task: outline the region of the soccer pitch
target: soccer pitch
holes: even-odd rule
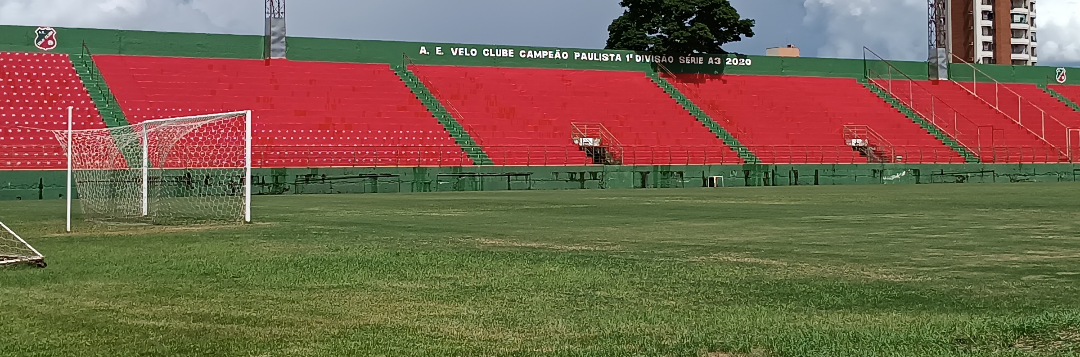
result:
[[[76,234],[64,234],[62,201],[1,202],[0,219],[45,254],[48,268],[0,268],[0,355],[83,356],[171,355],[270,356],[864,356],[1079,356],[1080,342],[1080,184],[973,184],[650,190],[606,190],[255,197],[253,225],[168,227],[76,224]]]

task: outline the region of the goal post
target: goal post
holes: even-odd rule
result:
[[[176,224],[194,222],[250,222],[251,172],[251,111],[233,112],[148,120],[136,124],[102,129],[72,130],[54,132],[68,154],[69,189],[76,188],[83,217],[89,220],[128,221],[161,224]],[[70,205],[74,195],[69,191],[68,231],[71,223]],[[69,114],[69,123],[74,119]]]
[[[34,263],[41,267],[45,267],[44,256],[13,231],[4,223],[0,221],[0,266],[23,263]]]

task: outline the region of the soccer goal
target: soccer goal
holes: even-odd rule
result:
[[[23,263],[33,263],[41,267],[45,267],[44,257],[34,248],[2,222],[0,222],[0,266]]]
[[[55,131],[56,135],[67,153],[68,163],[68,232],[71,226],[72,188],[77,189],[78,201],[84,218],[93,221],[112,221],[160,224],[180,224],[196,222],[250,222],[251,168],[251,111],[246,111],[149,120],[134,125],[101,129],[71,130],[70,109],[68,131]]]

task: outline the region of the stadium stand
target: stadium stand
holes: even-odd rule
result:
[[[253,109],[253,166],[262,167],[442,166],[470,165],[471,161],[425,107],[386,64],[353,64],[276,60],[269,66],[259,60],[212,59],[105,55],[95,55],[94,59],[115,95],[129,122],[135,124],[150,119]]]
[[[922,83],[931,93],[958,110],[977,124],[993,127],[992,147],[988,148],[986,142],[981,143],[984,148],[982,158],[984,162],[1057,162],[1068,161],[1065,151],[1065,142],[1066,133],[1060,125],[1050,125],[1055,119],[1047,117],[1044,134],[1041,110],[1030,104],[1031,101],[1019,99],[1015,92],[1003,89],[993,90],[993,84],[986,84],[984,88],[974,87],[975,95],[968,91],[974,88],[971,83],[946,81],[934,82],[927,81]],[[1030,96],[1035,99],[1046,95],[1041,93]],[[991,103],[998,103],[999,112]],[[1039,138],[1044,135],[1046,140]]]
[[[574,123],[598,123],[608,130],[620,146],[620,163],[629,165],[708,164],[742,164],[741,158],[641,72],[445,66],[410,66],[412,70],[425,82],[446,106],[456,108],[459,121],[479,143],[497,165],[577,165],[595,163],[572,141]]]
[[[68,55],[51,53],[34,53],[0,52],[0,170],[23,169],[59,169],[67,167],[64,152],[51,130],[65,130],[67,126],[67,107],[73,107],[73,129],[105,128],[105,124],[77,74]]]
[[[958,163],[964,161],[960,155],[869,91],[854,79],[736,75],[678,75],[673,79],[695,102],[755,153],[765,163],[868,163],[873,155],[855,150],[844,139],[845,126],[864,126],[876,132],[892,147],[896,157],[886,158],[887,162],[938,163]]]

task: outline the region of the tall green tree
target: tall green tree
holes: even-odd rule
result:
[[[672,55],[684,55],[698,53],[726,53],[722,48],[725,43],[736,42],[754,36],[753,28],[755,24],[755,20],[742,18],[728,0],[622,0],[619,4],[626,9],[622,15],[613,21],[609,28],[608,49],[641,51]]]

